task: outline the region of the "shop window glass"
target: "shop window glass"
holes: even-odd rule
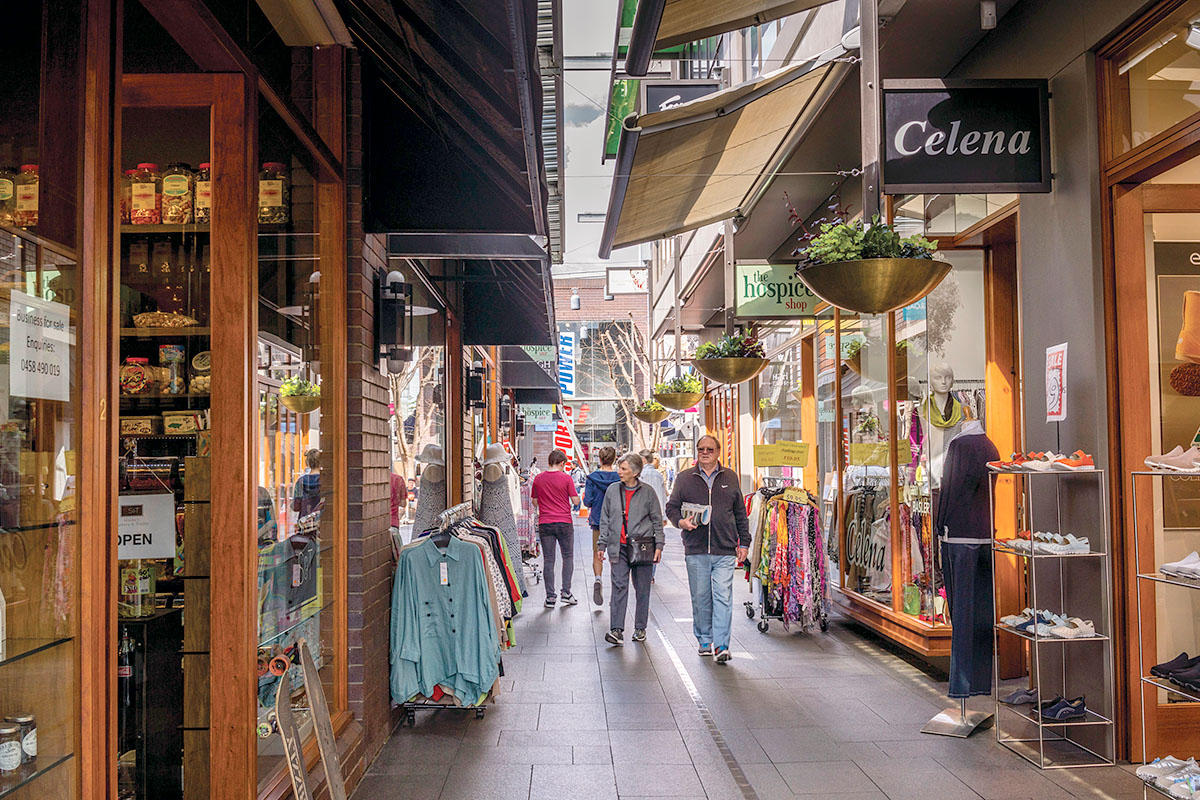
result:
[[[1116,123],[1110,156],[1117,156],[1134,148],[1200,111],[1200,52],[1200,2],[1191,1],[1184,4],[1137,41],[1113,57],[1110,64],[1113,78]]]
[[[891,606],[893,586],[891,554],[889,441],[894,423],[889,412],[888,385],[889,363],[886,316],[865,316],[860,318],[843,317],[840,325],[841,431],[846,450],[846,466],[842,477],[846,498],[845,529],[847,572],[846,587],[886,606]]]
[[[445,322],[442,313],[421,314],[414,318],[414,338],[416,342],[411,359],[399,373],[389,375],[392,435],[392,478],[402,495],[396,498],[395,527],[401,543],[406,543],[429,526],[436,515],[447,507],[445,460]],[[433,309],[430,299],[422,295],[424,287],[414,285],[414,303],[420,310]]]
[[[1185,353],[1194,352],[1197,335],[1195,304],[1185,305],[1185,294],[1200,291],[1200,272],[1195,254],[1200,248],[1200,213],[1174,214],[1147,214],[1147,250],[1148,326],[1151,338],[1148,350],[1151,419],[1152,453],[1166,453],[1178,444],[1185,449],[1195,440],[1200,410],[1200,395],[1191,378],[1190,365],[1177,357],[1177,342]],[[1154,552],[1141,554],[1143,572],[1163,563],[1179,561],[1195,549],[1195,538],[1200,529],[1200,480],[1189,477],[1153,480]],[[1152,663],[1160,663],[1173,657],[1182,649],[1192,653],[1200,636],[1200,626],[1191,592],[1176,589],[1158,592],[1155,614],[1158,657]]]
[[[827,536],[827,554],[834,567],[831,574],[838,574],[837,566],[840,562],[840,523],[836,524],[841,517],[836,511],[837,501],[837,481],[841,467],[836,408],[836,377],[840,364],[837,348],[835,324],[831,319],[817,322],[815,353],[816,373],[815,399],[817,411],[816,454],[819,485],[812,490],[821,492],[823,517],[822,527]]]
[[[5,19],[12,33],[0,51],[4,112],[0,117],[0,332],[0,720],[28,714],[37,727],[34,761],[19,748],[0,757],[0,795],[18,800],[80,797],[77,783],[80,680],[77,664],[86,655],[79,650],[80,431],[79,359],[81,266],[77,249],[80,217],[83,27],[77,4],[37,0],[5,7]]]
[[[918,234],[930,236],[952,236],[962,232],[1019,199],[1017,194],[958,194],[910,195],[899,198],[895,206],[894,225],[903,236]]]
[[[175,794],[208,761],[211,564],[210,503],[212,481],[210,383],[213,366],[210,332],[210,224],[196,221],[196,173],[212,157],[210,108],[126,108],[121,113],[120,193],[113,213],[121,218],[118,313],[119,457],[118,518],[165,546],[118,546],[117,717],[118,797],[145,798],[152,789]]]
[[[954,267],[945,280],[926,297],[896,313],[896,423],[898,450],[899,533],[904,546],[900,560],[905,578],[902,610],[927,622],[946,622],[940,554],[933,532],[933,511],[937,503],[944,459],[949,443],[969,419],[985,423],[985,395],[986,343],[983,250],[954,250],[943,253]]]
[[[755,410],[759,444],[772,444],[780,441],[816,443],[810,440],[816,432],[804,429],[801,415],[804,390],[802,377],[803,367],[799,338],[800,324],[783,324],[758,333],[767,351],[776,353],[768,366],[757,378],[757,406]],[[760,484],[774,486],[787,485],[802,486],[804,470],[800,467],[768,465],[756,469]],[[820,487],[806,487],[815,492]],[[810,451],[810,458],[816,457]]]
[[[259,133],[260,170],[257,177],[258,282],[257,380],[259,403],[258,428],[258,660],[261,665],[257,712],[261,722],[274,707],[279,674],[272,659],[292,656],[298,641],[304,639],[312,652],[329,705],[336,710],[335,660],[343,656],[335,646],[335,621],[344,611],[336,608],[335,578],[346,554],[337,552],[336,505],[346,500],[335,495],[337,467],[346,468],[338,453],[346,444],[333,437],[333,420],[344,411],[329,369],[345,359],[343,299],[334,290],[338,285],[321,263],[321,227],[317,194],[325,177],[279,117],[264,104],[260,106]],[[283,768],[282,744],[278,736],[258,740],[260,784]],[[289,674],[293,708],[306,709],[310,706],[301,668],[293,662]],[[306,710],[296,712],[302,738],[311,734],[311,720]]]

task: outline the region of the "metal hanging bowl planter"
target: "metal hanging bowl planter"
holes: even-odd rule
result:
[[[631,413],[638,419],[649,424],[658,424],[667,418],[670,412],[665,409],[658,409],[656,410],[635,410]]]
[[[918,301],[935,288],[949,273],[951,266],[948,262],[928,259],[877,258],[812,265],[800,269],[797,273],[803,283],[823,300],[843,310],[864,314],[880,314],[899,309]]]
[[[694,406],[703,398],[703,392],[674,392],[672,393],[654,393],[653,399],[667,408],[678,410],[685,410]]]
[[[780,408],[776,405],[773,406],[761,407],[759,409],[758,415],[760,422],[766,423],[778,417],[780,413]]]
[[[692,360],[692,364],[700,374],[712,381],[724,384],[735,384],[744,382],[753,378],[763,371],[769,362],[762,358],[738,357],[726,357],[722,358],[697,358]]]
[[[309,396],[293,395],[291,396],[281,396],[280,401],[285,407],[296,413],[303,414],[309,413],[320,407],[321,403],[321,396]]]

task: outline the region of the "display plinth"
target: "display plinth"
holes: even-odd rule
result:
[[[948,708],[940,712],[930,719],[922,729],[922,733],[960,738],[968,738],[977,731],[991,727],[995,721],[995,715],[989,712],[977,711],[967,711],[964,698],[958,707]]]

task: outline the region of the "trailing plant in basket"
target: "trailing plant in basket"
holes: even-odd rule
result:
[[[654,385],[654,394],[697,393],[703,393],[703,386],[698,376],[689,373]]]
[[[760,412],[767,413],[772,413],[778,410],[777,404],[768,398],[761,398],[759,401],[759,406]]]
[[[633,409],[637,412],[655,412],[668,410],[666,408],[656,401],[652,399],[642,401]]]
[[[309,396],[316,397],[321,395],[320,385],[296,376],[291,376],[283,381],[280,387],[280,394],[285,397],[290,396],[298,396],[302,397]]]
[[[765,358],[764,348],[760,340],[755,336],[749,333],[743,334],[734,333],[724,335],[715,342],[707,342],[700,345],[695,352],[694,358],[699,360],[718,358]]]
[[[869,228],[862,221],[825,223],[820,226],[820,233],[808,241],[807,246],[796,249],[792,254],[800,258],[798,269],[813,265],[878,258],[933,259],[939,243],[935,240],[931,241],[918,234],[903,238],[890,226],[881,222],[877,215]]]

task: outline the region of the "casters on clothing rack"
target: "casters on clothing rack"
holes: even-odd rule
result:
[[[744,604],[746,614],[749,619],[754,619],[755,614],[755,610],[753,604],[747,600]]]
[[[485,716],[485,708],[481,707],[476,709],[475,714],[475,719],[483,719]]]
[[[823,617],[820,621],[820,627],[822,632],[828,632],[829,626],[828,619]]]
[[[757,628],[760,633],[767,633],[769,629],[769,624],[765,619],[758,622]]]
[[[406,713],[403,722],[407,724],[411,728],[415,727],[415,710],[409,709]]]

